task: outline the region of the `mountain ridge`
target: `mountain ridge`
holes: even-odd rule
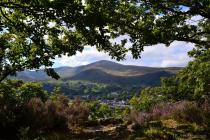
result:
[[[101,60],[96,62],[85,65],[80,66],[76,67],[66,67],[68,66],[55,68],[53,69],[60,75],[61,79],[73,79],[70,77],[74,77],[80,73],[83,72],[94,69],[95,73],[98,70],[104,72],[110,76],[110,75],[114,77],[116,76],[125,77],[129,77],[136,76],[136,77],[144,75],[150,73],[152,73],[160,71],[164,71],[169,73],[174,74],[182,68],[178,67],[165,67],[167,68],[153,67],[140,66],[130,65],[125,65],[110,61],[105,60]],[[52,80],[52,78],[48,77],[44,71],[44,70],[33,71],[25,70],[25,71],[17,73],[17,78],[31,81],[37,81]]]

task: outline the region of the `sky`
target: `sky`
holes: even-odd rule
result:
[[[86,46],[83,52],[82,53],[78,52],[75,56],[67,57],[69,56],[62,56],[62,58],[56,58],[54,62],[55,62],[53,66],[54,67],[68,66],[73,67],[89,64],[98,61],[103,60],[107,60],[119,63],[126,65],[136,65],[140,66],[159,67],[182,67],[186,66],[188,62],[192,60],[186,53],[193,49],[194,45],[191,43],[181,42],[175,41],[168,47],[162,44],[155,45],[153,46],[149,46],[145,47],[140,59],[133,59],[131,54],[129,52],[126,56],[126,60],[120,61],[113,60],[109,55],[103,52],[98,52],[95,47]]]

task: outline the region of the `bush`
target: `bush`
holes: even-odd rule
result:
[[[153,120],[170,119],[174,119],[180,122],[187,123],[185,122],[192,123],[203,124],[207,123],[207,120],[210,113],[209,114],[210,111],[207,110],[208,106],[205,102],[200,106],[199,107],[197,103],[188,101],[180,101],[182,102],[171,103],[159,104],[153,107],[153,109],[149,112],[144,112],[132,111],[130,115],[133,122],[137,123],[142,125],[148,123],[148,122]],[[206,107],[201,107],[204,106]]]
[[[179,104],[177,104],[176,108],[174,108],[173,114],[172,114],[174,118],[175,119],[181,122],[187,122],[201,124],[205,123],[205,117],[203,111],[198,107],[196,103],[192,102],[182,102]]]
[[[48,100],[45,104],[45,111],[44,113],[45,117],[45,121],[44,121],[47,127],[47,130],[50,131],[66,130],[68,130],[67,117],[66,113],[65,112],[67,109],[67,107],[63,105],[63,104],[58,101],[56,101]]]
[[[150,113],[141,112],[135,111],[131,111],[130,115],[130,119],[135,123],[142,125],[144,125],[148,122],[152,120],[151,115]]]
[[[173,105],[175,104],[165,103],[166,104],[160,103],[162,104],[159,104],[153,107],[153,109],[151,111],[151,115],[153,120],[160,120],[162,118],[166,118],[170,116],[173,111],[175,106]]]
[[[78,125],[82,125],[88,120],[89,112],[87,106],[82,103],[77,99],[72,105],[69,104],[70,100],[66,97],[59,94],[53,94],[52,98],[48,96],[48,94],[46,91],[42,90],[42,86],[40,84],[32,83],[24,83],[18,80],[13,81],[9,80],[2,83],[1,82],[0,89],[0,139],[18,139],[18,136],[22,138],[26,138],[25,128],[27,128],[27,135],[32,139],[36,138],[37,136],[41,136],[50,132],[65,132],[70,130],[73,126]]]
[[[35,132],[36,130],[40,130],[40,131],[44,129],[45,125],[42,124],[45,124],[44,120],[45,116],[44,111],[45,113],[45,105],[41,100],[40,98],[32,98],[27,105],[25,113],[23,117],[25,118],[23,118],[24,120],[26,125],[29,126],[30,126],[30,130],[33,130]]]
[[[78,98],[66,111],[68,121],[68,125],[70,129],[72,125],[74,128],[74,126],[83,125],[87,122],[89,115],[89,110],[87,106],[82,103],[81,102]]]
[[[18,89],[15,90],[17,90],[17,94],[19,95],[22,102],[25,103],[29,102],[29,100],[36,97],[41,99],[44,103],[48,98],[49,96],[47,92],[48,91],[44,91],[42,85],[39,83],[29,82],[25,82],[27,83],[23,83]]]
[[[0,86],[0,131],[1,133],[0,138],[7,139],[16,139],[17,137],[18,130],[21,128],[26,128],[30,121],[30,116],[27,107],[28,102],[34,97],[42,99],[42,101],[45,101],[48,97],[47,92],[43,90],[41,85],[36,83],[24,83],[23,81],[17,80],[8,80],[6,81],[1,83]]]
[[[110,106],[103,104],[102,104],[98,101],[93,101],[89,102],[86,102],[87,105],[89,109],[90,113],[90,118],[93,120],[104,118],[106,118],[113,117],[115,113],[116,113],[118,112],[114,112],[117,110],[112,110],[114,109],[110,108]]]
[[[154,87],[156,88],[146,88],[142,90],[140,96],[138,97],[136,96],[132,97],[130,101],[129,102],[135,110],[147,112],[151,110],[155,105],[160,103],[166,101],[167,97],[166,96],[162,94],[162,88],[158,87]]]
[[[153,120],[156,120],[168,118],[173,118],[178,121],[182,122],[197,123],[204,123],[205,121],[205,117],[202,109],[198,107],[197,103],[193,102],[185,101],[180,101],[182,102],[170,103],[157,105],[153,108],[151,112],[151,117],[152,115]]]

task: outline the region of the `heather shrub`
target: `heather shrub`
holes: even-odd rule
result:
[[[26,118],[25,121],[26,126],[29,126],[29,135],[33,137],[35,137],[39,135],[45,134],[49,132],[66,132],[70,130],[75,128],[75,126],[80,126],[82,125],[88,120],[89,112],[88,108],[84,105],[78,100],[74,101],[70,106],[69,104],[70,100],[64,96],[60,95],[58,95],[56,99],[57,100],[53,99],[54,100],[48,99],[46,102],[42,102],[40,98],[32,98],[27,105],[27,112],[26,112],[24,117]]]
[[[180,122],[186,123],[186,122],[190,123],[194,123],[201,124],[207,123],[207,120],[209,115],[209,111],[207,110],[209,107],[205,101],[202,105],[201,103],[201,108],[196,102],[184,101],[180,101],[182,102],[171,103],[167,103],[163,104],[163,103],[157,105],[152,108],[150,112],[142,112],[132,111],[130,115],[132,121],[139,124],[145,124],[149,122],[150,121],[155,120],[170,119],[174,119]]]
[[[38,130],[42,130],[45,125],[43,125],[44,123],[45,113],[44,115],[45,109],[45,105],[41,100],[40,98],[32,98],[28,103],[26,108],[27,110],[24,116],[26,117],[24,117],[25,121],[25,125],[26,124],[31,127],[29,128],[34,131]]]
[[[130,116],[130,118],[133,122],[138,124],[143,125],[152,120],[151,113],[140,112],[136,111],[131,111]]]
[[[23,124],[20,126],[23,128],[29,128],[28,132],[28,136],[29,134],[30,138],[34,138],[37,136],[42,135],[49,132],[54,131],[60,131],[64,132],[68,130],[67,123],[67,118],[62,110],[62,107],[65,111],[65,107],[58,101],[56,102],[49,99],[45,102],[41,102],[43,101],[39,98],[32,98],[24,108],[24,112],[21,117],[20,120],[22,120]]]
[[[49,133],[54,132],[59,132],[64,133],[70,130],[73,126],[78,125],[82,125],[88,120],[89,112],[88,108],[84,104],[79,101],[75,101],[71,106],[70,101],[67,97],[63,96],[57,92],[50,97],[47,92],[42,90],[42,86],[40,84],[32,83],[25,83],[21,81],[17,80],[13,81],[9,80],[4,82],[0,86],[0,139],[17,139],[19,138],[26,139],[29,135],[31,140],[38,136],[42,136]]]
[[[131,111],[130,116],[130,117],[132,121],[141,125],[143,125],[149,122],[150,121],[155,120],[159,120],[163,118],[167,118],[171,117],[174,109],[174,105],[169,103],[164,104],[162,103],[160,104],[158,104],[154,106],[151,110],[152,111],[146,112],[141,112],[135,111]]]
[[[195,102],[182,102],[178,104],[174,107],[174,109],[172,113],[173,118],[181,122],[188,122],[192,123],[194,122],[200,124],[206,123],[205,122],[205,117],[203,111],[199,108]]]
[[[87,122],[89,114],[89,110],[87,106],[82,103],[81,102],[79,99],[76,99],[70,107],[65,111],[67,116],[68,122],[68,126],[69,128],[79,125],[83,125]]]
[[[182,101],[180,102],[172,103],[160,104],[155,106],[150,113],[151,113],[152,119],[155,120],[163,119],[172,118],[178,121],[183,122],[188,122],[192,123],[193,122],[198,123],[202,123],[205,121],[205,117],[202,109],[198,107],[197,103],[188,101]]]
[[[67,125],[66,121],[67,123],[67,117],[65,113],[65,110],[68,108],[66,107],[58,101],[56,101],[48,100],[45,104],[45,110],[44,115],[45,117],[45,121],[47,128],[48,131],[57,130],[66,130],[68,129]]]
[[[150,113],[151,113],[151,116],[153,120],[158,120],[162,118],[166,118],[170,116],[173,111],[174,107],[174,105],[169,103],[164,104],[162,103],[160,104],[159,104],[153,107],[153,108]]]

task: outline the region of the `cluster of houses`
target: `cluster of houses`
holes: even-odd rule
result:
[[[130,104],[129,106],[128,101],[122,100],[108,100],[104,99],[106,100],[98,100],[103,104],[109,105],[109,106],[114,108],[115,107],[122,107],[122,108],[126,107],[130,107]]]

